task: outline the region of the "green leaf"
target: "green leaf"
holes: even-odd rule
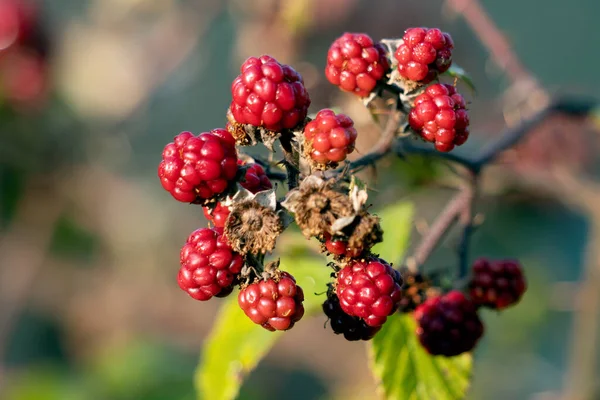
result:
[[[376,214],[380,217],[381,226],[384,232],[384,241],[373,247],[373,252],[389,262],[397,262],[402,258],[407,247],[408,247],[410,234],[412,227],[412,221],[414,210],[412,203],[408,202],[400,202],[387,207]]]
[[[416,326],[411,314],[396,314],[388,319],[382,329],[371,342],[370,351],[371,367],[381,389],[388,400],[418,400],[425,399],[448,400],[463,399],[469,387],[472,364],[472,355],[468,353],[455,357],[431,356],[421,346],[415,333]]]
[[[280,259],[280,269],[288,272],[294,276],[298,285],[302,287],[305,298],[304,304],[305,312],[309,315],[321,310],[321,305],[325,299],[324,293],[327,289],[326,285],[330,280],[330,276],[332,271],[327,265],[327,259],[323,257],[293,257],[284,255]]]
[[[80,225],[68,215],[62,215],[55,225],[52,239],[50,247],[50,251],[55,255],[75,259],[82,262],[77,263],[78,266],[86,266],[86,262],[92,259],[99,242],[99,238],[94,233],[89,231]]]
[[[270,332],[252,322],[237,305],[237,296],[233,293],[222,306],[212,330],[203,347],[202,359],[196,371],[195,382],[199,399],[212,400],[225,400],[234,399],[237,395],[244,379],[249,373],[268,352],[282,333],[278,332]],[[331,270],[327,267],[325,258],[283,256],[280,260],[280,268],[291,273],[302,288],[305,295],[304,305],[306,314],[304,318],[320,309],[325,297],[315,294],[325,292]]]
[[[199,399],[214,400],[234,399],[237,395],[244,378],[266,354],[281,334],[280,332],[270,332],[255,324],[248,318],[244,314],[237,304],[237,296],[231,295],[222,306],[211,333],[205,342],[203,348],[202,360],[196,372],[195,382]]]
[[[454,63],[453,63],[449,69],[443,74],[456,78],[464,82],[469,88],[474,93],[476,93],[476,88],[472,79],[468,73],[461,67]]]
[[[594,123],[597,129],[600,129],[600,106],[596,106],[591,112],[590,114],[592,122]]]

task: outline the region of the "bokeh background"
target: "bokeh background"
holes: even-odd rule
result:
[[[516,123],[528,104],[544,102],[555,92],[597,97],[600,81],[597,77],[600,3],[594,0],[447,1],[387,0],[54,0],[37,2],[36,39],[23,45],[22,53],[0,59],[0,319],[0,398],[13,400],[138,399],[194,399],[192,379],[200,348],[218,309],[219,299],[203,304],[192,300],[176,285],[179,249],[190,232],[206,224],[199,206],[180,204],[162,189],[155,174],[162,149],[180,130],[200,132],[224,126],[230,84],[245,57],[267,53],[296,67],[304,77],[313,102],[311,112],[334,105],[350,115],[360,128],[357,149],[364,154],[377,139],[377,130],[359,101],[328,84],[323,73],[328,46],[344,31],[365,31],[374,38],[399,37],[408,26],[437,26],[451,33],[455,42],[454,61],[469,72],[478,89],[475,94],[464,88],[471,105],[472,136],[458,152],[468,154],[495,138],[504,127]],[[486,174],[478,210],[486,219],[474,237],[472,256],[519,257],[525,266],[530,288],[520,306],[501,314],[485,313],[487,333],[475,352],[474,380],[469,399],[566,399],[582,392],[583,400],[600,398],[599,350],[600,258],[593,250],[600,247],[600,192],[593,181],[598,172],[597,121],[552,118]],[[284,337],[242,387],[241,399],[373,399],[375,394],[364,345],[347,342],[323,328],[324,316],[304,320]],[[413,244],[452,193],[437,183],[449,170],[416,158],[408,162],[388,158],[362,177],[370,181],[375,208],[398,199],[415,201],[417,210]],[[456,237],[451,235],[425,267],[433,269],[453,267]],[[508,41],[499,45],[489,24]]]

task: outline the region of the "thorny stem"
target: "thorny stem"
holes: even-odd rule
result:
[[[457,220],[462,212],[467,206],[471,198],[469,191],[465,188],[458,193],[450,201],[436,219],[422,239],[411,257],[408,258],[406,262],[409,269],[416,270],[424,264],[438,244]]]
[[[287,173],[272,171],[271,169],[267,169],[265,172],[268,178],[272,180],[282,181],[286,181],[288,177]]]
[[[462,233],[458,249],[459,266],[458,277],[463,278],[467,275],[470,238],[473,231],[473,209],[478,187],[478,178],[482,170],[496,159],[502,152],[518,143],[522,139],[547,117],[553,114],[562,113],[573,116],[583,116],[589,114],[597,103],[588,99],[558,98],[546,107],[514,127],[505,130],[500,136],[498,140],[485,147],[472,158],[438,152],[433,150],[418,148],[406,143],[400,143],[394,148],[401,157],[407,154],[419,154],[431,156],[453,162],[461,165],[467,169],[469,175],[467,184],[455,198],[438,217],[428,232],[423,237],[415,252],[413,259],[416,266],[422,265],[440,242],[446,232],[454,223],[458,215],[462,228]]]
[[[299,163],[299,154],[295,150],[291,141],[292,139],[286,136],[281,138],[280,140],[284,155],[283,165],[285,166],[287,174],[288,189],[291,190],[297,187],[299,183],[300,172],[298,167]]]
[[[373,147],[369,153],[362,157],[354,161],[349,164],[349,171],[354,174],[368,166],[375,164],[379,160],[391,152],[397,132],[400,126],[404,113],[397,108],[397,102],[395,102],[393,106],[389,117],[377,143]]]
[[[461,165],[475,174],[478,175],[484,167],[493,162],[499,154],[515,145],[529,133],[547,117],[554,114],[561,113],[576,117],[584,116],[590,113],[597,104],[595,100],[584,98],[569,98],[563,97],[557,99],[541,110],[529,118],[524,120],[517,126],[507,129],[499,135],[499,139],[480,150],[480,152],[473,157],[467,157],[452,153],[442,153],[430,148],[425,148],[416,146],[407,140],[398,139],[394,145],[394,152],[398,155],[402,157],[406,155],[422,155],[449,161]]]
[[[416,146],[408,140],[404,140],[397,140],[394,144],[393,150],[399,157],[403,157],[407,155],[421,155],[451,162],[461,165],[470,170],[477,170],[476,164],[472,160],[454,153],[443,153],[431,148],[420,147]]]
[[[473,223],[474,205],[476,200],[478,185],[477,183],[478,175],[471,171],[468,184],[463,189],[466,203],[459,216],[459,222],[462,228],[462,232],[457,252],[458,254],[459,264],[458,279],[461,279],[467,276],[469,269],[469,255],[470,239],[474,229]]]
[[[510,44],[502,33],[497,27],[486,11],[477,0],[447,0],[447,4],[451,6],[456,12],[460,13],[486,47],[496,64],[515,82],[525,80],[531,78],[531,74],[526,69],[512,49]]]
[[[262,277],[264,269],[264,254],[254,254],[248,253],[245,258],[247,269],[242,274],[246,279],[251,280],[252,272],[258,278]]]
[[[418,245],[413,255],[407,258],[406,263],[409,269],[415,271],[424,264],[454,224],[458,221],[463,229],[457,251],[459,261],[458,278],[463,278],[468,274],[470,238],[473,232],[473,210],[478,188],[478,179],[483,169],[494,161],[502,152],[515,145],[529,133],[548,116],[559,113],[575,116],[584,116],[590,113],[597,103],[593,100],[578,98],[557,98],[546,107],[514,127],[506,129],[496,141],[483,148],[479,153],[471,157],[462,156],[454,153],[442,153],[433,149],[416,146],[406,139],[395,136],[404,121],[405,112],[398,107],[398,100],[391,106],[388,119],[383,129],[379,140],[366,155],[336,170],[326,172],[323,177],[331,178],[347,172],[356,173],[369,166],[373,166],[381,159],[391,153],[403,158],[408,155],[420,155],[435,158],[463,166],[467,173],[467,182],[438,216]],[[274,179],[287,180],[290,190],[298,186],[299,175],[297,155],[290,140],[281,140],[285,156],[284,164],[288,174],[268,171],[268,175]]]
[[[477,172],[486,165],[493,161],[500,153],[518,143],[522,138],[547,117],[553,114],[562,113],[577,117],[585,116],[591,112],[597,104],[595,100],[584,98],[568,98],[564,97],[555,99],[549,105],[515,127],[505,130],[497,141],[482,149],[473,161],[476,167]]]
[[[500,136],[498,140],[483,148],[479,153],[472,157],[463,156],[452,153],[442,153],[432,149],[415,146],[405,138],[397,138],[396,134],[405,115],[398,107],[396,103],[390,111],[390,115],[379,140],[369,153],[349,164],[349,171],[354,173],[374,164],[389,153],[394,153],[401,157],[408,155],[422,155],[436,158],[460,165],[466,169],[468,175],[466,183],[455,197],[450,201],[439,215],[428,231],[422,238],[413,255],[406,260],[406,265],[414,271],[423,265],[456,221],[460,221],[462,232],[457,252],[459,260],[458,279],[463,278],[468,274],[469,250],[470,239],[474,229],[473,224],[473,210],[478,188],[478,178],[484,168],[492,163],[502,152],[515,145],[529,133],[548,116],[559,113],[575,116],[584,116],[590,113],[596,105],[595,101],[588,99],[559,97],[544,108],[529,118],[522,121],[519,125],[505,130]],[[332,173],[341,173],[340,169]]]
[[[253,157],[254,161],[258,164],[262,166],[265,171],[265,173],[269,179],[273,180],[282,181],[287,181],[287,173],[279,171],[274,171],[272,165],[266,160],[262,159],[259,157]]]

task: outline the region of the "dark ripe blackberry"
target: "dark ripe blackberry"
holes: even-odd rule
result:
[[[372,339],[381,328],[381,326],[375,327],[368,326],[362,319],[348,315],[342,310],[337,296],[332,292],[328,295],[328,299],[323,303],[322,307],[325,314],[329,319],[329,324],[336,335],[337,334],[342,334],[346,340],[351,341],[368,340]]]
[[[442,296],[432,297],[428,299],[415,310],[414,317],[417,323],[417,337],[426,351],[433,355],[443,355],[447,357],[455,356],[472,350],[484,332],[484,327],[478,315],[476,305],[461,292],[454,290]]]
[[[486,258],[479,258],[473,263],[471,280],[469,284],[469,293],[472,300],[476,305],[501,310],[511,306],[519,302],[527,288],[527,285],[521,265],[517,260],[490,260]]]

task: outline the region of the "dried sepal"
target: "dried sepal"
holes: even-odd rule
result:
[[[310,176],[314,169],[312,165],[313,160],[306,153],[305,142],[305,138],[303,130],[296,130],[292,132],[294,136],[293,140],[298,146],[298,150],[300,155],[299,159],[298,168],[301,174],[305,176]],[[310,122],[311,118],[307,118],[306,123]]]
[[[442,293],[440,289],[433,286],[432,280],[419,271],[412,271],[405,267],[401,267],[399,271],[403,278],[402,295],[399,305],[399,312],[404,313],[412,312],[429,297],[442,295]]]
[[[234,118],[229,108],[226,116],[228,120],[227,129],[235,139],[238,146],[253,146],[259,143],[263,143],[271,152],[275,152],[273,146],[276,140],[281,136],[281,132],[270,131],[262,127],[258,127],[248,124],[238,123]]]
[[[244,179],[245,171],[241,166],[238,166],[238,172],[235,177],[226,189],[226,190],[218,194],[211,198],[207,199],[203,199],[197,198],[192,204],[202,205],[200,206],[206,207],[211,210],[215,208],[218,203],[223,203],[228,201],[239,189],[241,187],[237,182]]]
[[[366,204],[368,198],[368,194],[365,186],[359,181],[353,177],[352,181],[351,181],[349,197],[350,197],[354,209],[357,213],[361,211]]]
[[[350,248],[363,249],[363,251],[369,250],[376,244],[383,240],[383,231],[379,222],[379,217],[366,213],[364,213],[356,218],[356,225],[351,227],[348,239],[348,247]]]
[[[339,163],[331,161],[327,163],[321,163],[315,160],[310,156],[313,150],[312,141],[307,139],[303,136],[301,140],[302,148],[302,158],[309,167],[311,171],[323,171],[333,169],[338,167]]]
[[[351,214],[353,215],[338,218],[332,223],[328,231],[333,234],[340,234],[344,229],[352,224],[356,218],[356,214]]]
[[[278,283],[282,276],[282,272],[279,267],[280,265],[280,260],[279,258],[263,265],[262,257],[260,260],[256,259],[253,260],[256,265],[252,266],[244,265],[240,274],[243,279],[238,282],[239,288],[242,290],[250,284],[258,282],[262,280],[273,280]]]
[[[379,42],[383,44],[386,50],[386,55],[391,66],[389,74],[387,75],[388,79],[385,83],[390,86],[395,86],[399,88],[401,92],[399,95],[400,99],[405,105],[409,105],[425,86],[422,83],[409,80],[401,76],[398,70],[398,63],[394,56],[397,49],[404,43],[403,39],[383,39]]]

